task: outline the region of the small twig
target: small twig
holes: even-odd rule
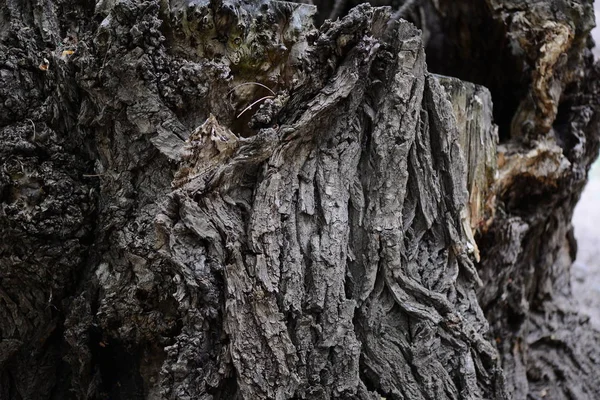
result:
[[[111,37],[109,43],[107,47],[106,53],[104,58],[103,63],[100,69],[101,73],[102,72],[106,64],[107,58],[108,58],[108,54],[111,48],[113,43],[113,39],[111,35]]]
[[[34,123],[31,119],[28,119],[28,121],[32,124],[33,128],[33,134],[32,141],[35,142],[36,140],[36,127]]]
[[[57,307],[52,304],[53,298],[53,291],[51,288],[50,293],[48,300],[48,304],[45,309],[49,309],[47,308],[52,307],[57,311],[58,311]]]
[[[263,84],[256,82],[246,82],[235,86],[235,87],[230,90],[227,94],[228,95],[232,92],[238,88],[242,86],[249,85],[257,85],[262,87],[266,89],[274,96],[276,96],[276,93],[271,89],[267,86]]]
[[[83,177],[101,177],[107,175],[105,174],[82,174]]]
[[[264,100],[271,99],[275,98],[273,97],[275,96],[266,96],[259,99],[252,103],[243,110],[236,118],[238,118],[244,113],[258,103]]]
[[[328,19],[332,20],[332,21],[339,17],[342,13],[346,5],[347,1],[348,0],[335,0],[333,7]]]

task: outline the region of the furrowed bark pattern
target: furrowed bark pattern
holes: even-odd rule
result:
[[[62,40],[60,24],[68,25],[74,33],[88,29],[90,9],[84,5],[74,5],[69,16],[60,16],[51,4],[32,5],[27,2],[7,1],[0,6],[0,366],[0,398],[45,398],[54,388],[56,382],[66,378],[62,372],[54,368],[62,362],[61,344],[63,333],[64,299],[74,293],[85,266],[94,229],[96,193],[92,182],[81,174],[90,172],[94,146],[90,144],[90,132],[78,126],[78,87],[69,79],[73,74],[72,68],[61,60],[61,53],[69,44],[49,50],[46,45]]]
[[[489,290],[480,294],[480,302],[485,309],[504,357],[505,370],[513,372],[507,375],[507,381],[514,398],[545,398],[552,392],[552,398],[561,399],[575,398],[594,399],[600,394],[594,378],[598,360],[597,345],[600,336],[589,324],[586,316],[578,314],[576,305],[571,298],[570,279],[570,268],[577,252],[570,222],[575,204],[586,180],[587,170],[598,153],[598,115],[597,90],[598,69],[588,60],[585,75],[593,81],[588,85],[582,82],[568,89],[562,112],[568,115],[565,126],[555,125],[556,143],[553,138],[539,141],[533,149],[510,145],[500,146],[500,169],[497,204],[499,211],[489,230],[481,237],[480,246],[487,249],[482,258],[481,276]],[[556,145],[559,136],[566,139],[562,148]],[[497,243],[501,240],[503,244],[492,249],[489,243]]]
[[[599,396],[596,379],[592,378],[597,367],[598,334],[577,311],[570,297],[570,266],[577,253],[570,222],[574,207],[585,183],[588,169],[598,153],[598,67],[594,65],[589,49],[589,32],[594,24],[593,5],[587,1],[462,1],[413,1],[411,12],[404,14],[424,30],[429,65],[433,71],[470,80],[490,88],[494,102],[494,117],[500,128],[501,144],[498,149],[498,179],[490,188],[487,202],[490,213],[479,229],[478,247],[483,250],[478,270],[484,282],[479,298],[503,358],[509,392],[513,398],[594,399]]]
[[[598,154],[598,71],[587,48],[589,31],[594,24],[592,3],[583,1],[550,1],[544,2],[488,1],[488,8],[466,0],[457,3],[439,2],[435,7],[444,22],[432,28],[439,33],[427,46],[437,71],[451,73],[464,78],[460,70],[476,69],[472,79],[489,87],[501,112],[495,114],[501,127],[502,144],[498,148],[498,177],[493,187],[491,203],[494,217],[481,229],[478,244],[483,251],[479,271],[485,284],[479,294],[480,303],[486,313],[503,359],[509,392],[513,398],[594,399],[600,395],[593,371],[597,370],[598,333],[591,328],[570,298],[570,267],[577,251],[570,224],[573,209],[584,185],[589,167]],[[486,64],[488,51],[501,55],[491,68],[480,68],[479,63]],[[477,32],[482,32],[481,21],[487,21],[487,39],[474,39]],[[466,24],[454,24],[453,20],[470,21]],[[467,46],[463,38],[472,38]],[[446,45],[455,40],[455,45]]]
[[[381,396],[418,398],[503,397],[503,389],[496,351],[484,337],[488,326],[475,301],[473,265],[467,255],[467,239],[460,220],[466,199],[463,165],[453,111],[436,79],[426,74],[422,45],[417,31],[402,23],[393,44],[382,42],[387,15],[364,7],[353,12],[338,24],[324,24],[313,48],[308,48],[300,70],[318,70],[310,55],[335,57],[331,50],[346,54],[331,79],[312,79],[325,86],[304,87],[298,95],[308,107],[300,112],[284,109],[279,118],[279,130],[265,129],[250,139],[236,138],[215,120],[199,129],[216,144],[226,137],[213,168],[189,177],[160,218],[169,242],[178,241],[178,229],[185,228],[197,236],[196,248],[204,242],[206,259],[223,271],[227,297],[223,320],[240,395],[245,398],[376,398]],[[273,141],[271,153],[259,154],[244,150],[245,143],[258,140],[263,134]],[[247,170],[259,170],[238,185],[255,189],[230,188],[229,181],[243,159]],[[168,256],[181,259],[190,248],[171,248]],[[424,354],[434,348],[436,356],[433,364]],[[202,166],[211,164],[207,155],[198,155]],[[445,182],[444,188],[435,187],[438,175]],[[451,197],[443,200],[441,193],[449,193]],[[431,261],[439,268],[428,270]],[[338,48],[341,39],[348,45]],[[298,101],[292,94],[289,104]],[[438,199],[428,197],[438,191]],[[375,37],[360,32],[365,29]]]
[[[585,344],[597,342],[597,333],[580,320],[568,298],[568,270],[573,250],[568,235],[571,212],[597,148],[597,83],[584,86],[567,69],[575,65],[584,77],[596,77],[594,66],[580,58],[589,26],[586,6],[561,1],[553,23],[518,39],[547,1],[510,19],[515,9],[495,4],[488,19],[511,22],[510,35],[523,46],[522,59],[534,66],[519,93],[526,97],[500,107],[533,122],[515,125],[513,141],[499,145],[498,180],[495,161],[497,136],[492,120],[492,95],[480,86],[430,74],[425,64],[424,40],[430,48],[471,2],[463,1],[452,13],[445,2],[400,2],[400,11],[361,5],[347,12],[352,2],[337,2],[334,9],[344,18],[313,28],[314,7],[277,1],[199,0],[109,0],[93,2],[8,0],[0,9],[0,195],[0,399],[382,399],[412,399],[597,398],[593,354],[586,354]],[[425,24],[424,34],[398,17],[412,16]],[[522,197],[528,184],[541,190],[533,198]],[[445,23],[439,31],[429,29],[432,20]],[[507,33],[493,25],[493,39]],[[576,326],[573,337],[566,334],[567,326]],[[502,119],[501,133],[512,124]]]
[[[508,100],[502,108],[515,107],[498,150],[498,177],[492,191],[494,216],[481,231],[478,243],[483,252],[479,271],[485,284],[479,296],[501,353],[509,391],[513,398],[594,399],[600,395],[593,371],[597,370],[598,333],[591,328],[570,297],[570,267],[576,253],[570,222],[575,204],[585,182],[588,169],[598,153],[598,71],[586,46],[593,21],[592,3],[582,1],[554,1],[542,2],[488,1],[489,8],[479,10],[481,17],[457,29],[464,38],[479,30],[478,21],[487,20],[490,28],[505,43],[496,47],[485,41],[470,45],[471,53],[461,60],[455,56],[453,68],[485,62],[486,47],[502,55],[486,77],[485,69],[472,79],[491,88],[496,103]],[[445,27],[459,26],[451,22],[453,18],[462,20],[475,11],[467,0],[459,6],[440,1],[438,11],[446,17]],[[502,85],[520,96],[511,99],[498,84],[498,76],[510,81],[520,77],[520,82],[513,86]],[[449,31],[447,37],[451,41],[455,34]],[[509,120],[505,118],[498,123],[506,124]],[[445,47],[442,41],[437,48]],[[429,54],[441,56],[430,50]],[[456,48],[467,48],[459,44]]]

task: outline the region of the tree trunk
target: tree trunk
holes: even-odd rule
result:
[[[346,1],[299,4],[272,1],[208,0],[5,0],[0,11],[0,399],[591,399],[600,399],[597,377],[600,336],[577,311],[570,294],[570,266],[577,251],[570,224],[572,213],[598,151],[599,72],[589,53],[593,8],[587,0],[469,0],[373,1],[373,6]],[[330,15],[341,19],[313,26]]]

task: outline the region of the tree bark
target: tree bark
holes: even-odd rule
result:
[[[310,5],[263,0],[99,0],[5,0],[0,11],[0,399],[600,399],[596,374],[600,336],[577,311],[570,294],[570,267],[576,252],[570,218],[598,149],[598,71],[589,51],[593,11],[588,1],[373,1],[373,6],[346,1]],[[329,15],[341,18],[314,26]]]

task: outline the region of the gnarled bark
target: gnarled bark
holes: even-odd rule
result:
[[[569,299],[569,268],[574,252],[569,218],[597,149],[597,74],[585,47],[592,9],[576,2],[486,2],[407,2],[392,8],[337,2],[331,9],[342,18],[313,27],[314,6],[265,0],[248,3],[236,0],[56,2],[7,1],[0,9],[0,195],[0,399],[130,398],[167,399],[421,399],[596,398],[600,389],[593,375],[597,356],[585,350],[598,343],[598,333],[588,326]],[[496,66],[484,71],[486,45],[503,55]],[[460,24],[469,15],[484,17],[490,25]],[[432,71],[474,81],[470,83],[428,72]],[[451,54],[444,67],[440,54]],[[421,25],[422,32],[401,17]]]

